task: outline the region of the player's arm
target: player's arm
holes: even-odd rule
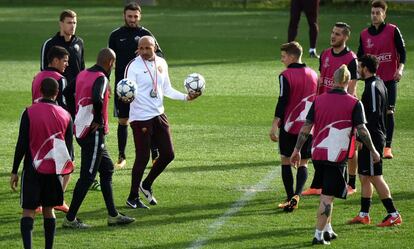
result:
[[[50,44],[50,39],[48,39],[48,40],[44,42],[41,48],[40,70],[43,71],[48,65],[48,63],[47,54],[50,48],[49,42]]]
[[[56,100],[59,106],[64,107],[66,110],[66,99],[64,95],[63,94],[64,89],[67,87],[67,82],[65,77],[62,77],[62,78],[58,80],[59,90],[59,92]]]
[[[102,108],[103,110],[104,97],[107,90],[108,85],[108,81],[106,77],[102,76],[96,79],[93,85],[92,92],[92,100],[94,111],[94,115],[91,127],[92,132],[96,131],[99,127],[103,125]]]
[[[289,84],[287,79],[282,74],[280,75],[279,76],[279,86],[280,86],[278,102],[275,109],[274,119],[273,120],[271,129],[269,133],[269,136],[272,141],[277,142],[279,138],[278,137],[279,131],[278,131],[280,124],[281,121],[284,117],[285,110],[288,102],[289,88]]]
[[[15,151],[13,166],[11,174],[10,183],[11,188],[15,191],[17,190],[18,182],[18,169],[21,162],[25,154],[29,149],[29,131],[30,127],[29,120],[27,112],[27,110],[25,110],[22,114],[19,131],[18,139],[16,144]]]
[[[351,74],[351,78],[348,85],[347,91],[349,94],[354,96],[357,97],[357,77],[358,79],[357,72],[357,61],[358,60],[354,59],[347,65],[348,69],[349,70]]]
[[[66,111],[67,109],[73,118],[75,115],[76,110],[75,103],[75,97],[76,83],[76,79],[75,79],[70,82],[69,81],[64,89],[63,88],[62,95],[64,96],[66,104]]]
[[[83,41],[82,39],[80,43],[81,51],[81,56],[80,60],[81,64],[80,67],[80,71],[84,70],[85,68],[84,52],[84,46]]]
[[[398,55],[399,55],[399,65],[397,70],[394,76],[394,80],[399,81],[401,78],[403,73],[404,67],[406,60],[406,54],[405,43],[402,37],[400,30],[397,27],[394,32],[394,41]]]
[[[293,152],[290,158],[290,162],[295,166],[298,167],[301,160],[301,154],[300,152],[304,144],[307,140],[310,133],[312,129],[314,121],[314,102],[311,107],[307,115],[306,120],[300,131],[298,135],[298,138]]]
[[[363,45],[362,41],[362,37],[360,35],[359,44],[359,45],[357,53],[357,57],[360,58],[364,55]]]
[[[73,139],[73,123],[72,118],[71,118],[65,133],[65,143],[70,156],[72,161],[74,161],[74,156]]]
[[[192,100],[198,97],[199,95],[197,96],[189,95],[178,91],[172,87],[168,71],[168,67],[165,62],[165,64],[161,65],[164,71],[165,71],[163,75],[164,79],[163,89],[164,91],[164,95],[168,97],[169,98],[176,100],[184,100],[184,101],[188,100]]]

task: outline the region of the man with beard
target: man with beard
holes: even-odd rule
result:
[[[130,3],[124,7],[124,17],[125,25],[118,28],[111,33],[109,38],[108,47],[112,49],[116,54],[117,58],[115,66],[115,93],[114,102],[115,106],[114,110],[114,114],[118,119],[118,127],[117,131],[118,143],[118,148],[119,154],[117,163],[115,165],[116,168],[123,168],[126,164],[126,158],[125,151],[127,142],[128,130],[128,124],[130,103],[126,103],[120,100],[116,92],[116,88],[119,81],[124,78],[124,72],[127,65],[130,61],[136,57],[138,42],[141,37],[146,36],[150,36],[154,37],[151,32],[147,29],[139,25],[139,21],[141,20],[141,7],[136,3]],[[161,57],[164,57],[162,52],[158,44],[154,38],[156,45],[156,54]],[[158,155],[158,151],[155,146],[152,146],[152,157],[154,161]]]

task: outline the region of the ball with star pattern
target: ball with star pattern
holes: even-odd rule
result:
[[[184,82],[184,86],[188,93],[196,92],[200,92],[202,93],[205,89],[205,87],[206,83],[204,78],[201,74],[197,73],[191,73],[185,78]]]
[[[118,96],[118,98],[124,102],[132,102],[135,96],[135,92],[136,86],[135,82],[129,79],[123,79],[119,81],[116,87],[116,92]]]

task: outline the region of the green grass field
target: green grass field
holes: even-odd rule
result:
[[[63,230],[61,226],[63,214],[58,212],[55,248],[303,248],[309,246],[313,236],[318,197],[304,197],[297,211],[287,214],[277,210],[276,204],[286,198],[280,176],[280,163],[276,145],[268,137],[278,93],[277,77],[283,68],[279,60],[279,45],[287,40],[288,11],[171,9],[145,7],[142,24],[155,34],[169,61],[171,78],[176,89],[183,90],[182,82],[187,73],[198,72],[204,75],[208,85],[204,95],[192,103],[166,100],[166,112],[170,121],[177,158],[156,181],[153,188],[160,204],[148,210],[128,210],[124,204],[129,192],[134,149],[131,136],[127,148],[128,168],[115,172],[113,181],[115,201],[120,211],[137,219],[131,226],[113,228],[106,225],[106,212],[100,192],[89,192],[78,214],[80,218],[94,227],[86,231]],[[19,225],[21,210],[19,206],[19,194],[10,191],[9,180],[18,132],[19,117],[25,106],[29,105],[31,80],[39,68],[40,47],[44,40],[56,32],[58,15],[62,9],[70,7],[78,13],[78,33],[85,41],[87,66],[92,66],[98,50],[106,46],[109,33],[122,23],[122,7],[79,7],[73,6],[49,7],[27,7],[22,5],[13,7],[0,7],[1,47],[0,60],[0,248],[18,248],[22,246]],[[411,60],[414,56],[413,8],[398,12],[388,11],[388,21],[398,24],[406,41],[408,62],[399,89],[394,146],[395,159],[385,161],[384,175],[390,186],[395,202],[403,217],[405,223],[400,227],[382,229],[375,226],[349,226],[344,223],[359,212],[360,192],[346,200],[336,200],[333,217],[333,226],[340,238],[332,243],[332,248],[413,248],[414,224],[414,188],[412,182],[414,161],[413,128],[414,114],[411,110],[414,96],[414,72]],[[353,50],[357,50],[358,32],[369,23],[369,8],[342,8],[326,7],[321,9],[318,50],[328,47],[331,27],[337,21],[345,21],[352,25],[354,31],[349,44]],[[108,137],[108,147],[113,159],[117,158],[116,131],[116,119],[111,118],[111,132]],[[387,214],[376,195],[370,213],[375,225]],[[44,245],[42,219],[39,215],[35,221],[34,246],[39,249]],[[306,20],[303,16],[298,39],[307,51],[308,45]],[[65,199],[70,202],[79,172],[75,171]],[[317,71],[318,62],[304,56],[304,61]],[[79,149],[76,144],[76,163],[79,164]],[[307,187],[314,173],[311,165]]]

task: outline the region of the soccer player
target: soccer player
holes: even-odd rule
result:
[[[171,84],[168,72],[168,65],[164,59],[156,55],[156,46],[155,39],[151,36],[144,36],[140,38],[138,45],[138,56],[127,65],[126,70],[126,77],[136,83],[137,88],[135,94],[135,98],[131,103],[129,115],[134,136],[135,150],[135,160],[132,172],[132,176],[130,193],[126,203],[130,208],[148,208],[139,198],[139,190],[143,193],[145,197],[152,206],[158,203],[153,195],[152,184],[174,158],[174,151],[170,132],[168,119],[164,113],[164,95],[172,99],[185,101],[194,99],[201,95],[201,92],[184,94],[174,89]],[[141,182],[150,154],[150,145],[155,143],[158,147],[159,151],[159,156],[144,181]]]
[[[62,93],[65,88],[67,84],[66,78],[62,74],[65,70],[68,65],[69,55],[68,51],[64,48],[60,46],[53,46],[49,51],[47,55],[48,61],[48,67],[47,67],[36,75],[32,83],[32,103],[38,102],[42,98],[41,89],[41,84],[44,79],[50,77],[55,79],[58,83],[58,94],[56,100],[57,104],[65,109],[67,109],[65,98]],[[63,191],[65,191],[69,183],[71,174],[63,175]],[[65,202],[63,202],[63,205],[54,207],[55,209],[60,211],[67,212],[69,208]]]
[[[384,81],[388,94],[388,108],[386,118],[386,142],[383,154],[383,158],[392,159],[393,157],[391,146],[394,129],[394,117],[397,94],[397,84],[400,80],[402,78],[406,56],[405,44],[400,31],[396,25],[385,22],[387,6],[386,2],[382,0],[374,0],[371,5],[371,26],[365,29],[361,32],[359,46],[357,54],[359,58],[366,54],[371,54],[376,56],[379,61],[379,67],[376,74]]]
[[[108,119],[108,103],[109,101],[108,78],[116,59],[115,53],[110,48],[104,48],[99,53],[97,57],[97,61],[94,66],[83,71],[77,76],[76,83],[76,92],[75,96],[76,106],[76,112],[74,124],[76,137],[81,149],[81,162],[80,177],[76,184],[69,210],[63,222],[63,228],[81,229],[90,227],[88,225],[80,221],[76,216],[79,209],[99,170],[101,189],[108,213],[108,226],[128,224],[136,220],[118,212],[115,207],[112,190],[112,178],[114,166],[111,160],[105,145],[105,135],[109,132]]]
[[[310,44],[309,55],[312,58],[320,58],[316,51],[316,46],[317,38],[319,30],[318,24],[318,20],[319,4],[320,0],[291,0],[290,11],[290,20],[288,30],[288,42],[295,41],[298,31],[298,27],[300,19],[301,14],[302,10],[305,14],[308,22],[309,28],[309,40]]]
[[[347,184],[345,179],[346,165],[353,129],[356,127],[359,137],[371,152],[372,160],[377,163],[380,159],[380,156],[372,143],[369,132],[365,126],[365,119],[363,107],[359,100],[345,92],[350,78],[350,73],[345,64],[334,72],[334,88],[330,91],[316,97],[308,113],[305,123],[300,131],[296,145],[291,157],[291,164],[298,164],[301,159],[301,148],[306,141],[313,126],[312,155],[312,160],[314,164],[318,165],[320,172],[317,176],[319,177],[317,187],[323,188],[320,197],[320,204],[317,213],[316,231],[312,244],[330,244],[330,240],[337,238],[337,234],[333,230],[331,224],[332,216],[333,201],[335,197],[345,199],[347,195]]]
[[[318,96],[333,89],[333,79],[334,73],[341,65],[345,64],[350,72],[351,74],[351,78],[348,84],[347,92],[356,97],[357,67],[356,56],[349,48],[346,44],[350,36],[351,30],[350,26],[348,24],[341,22],[337,22],[333,28],[330,37],[330,43],[331,47],[323,51],[320,58],[319,67],[320,74],[318,88]],[[354,148],[350,153],[351,155],[348,161],[349,178],[348,183],[348,195],[352,194],[356,192],[355,179],[356,181],[357,158]],[[321,190],[314,187],[315,183],[312,181],[311,187],[302,193],[304,195],[320,195]],[[318,172],[317,168],[315,168],[315,174],[319,173]],[[353,138],[353,144],[355,144],[355,138]],[[356,146],[350,146],[353,148]]]
[[[13,167],[10,180],[10,186],[16,192],[19,178],[17,174],[20,163],[24,156],[24,163],[22,175],[21,194],[20,198],[23,211],[22,217],[20,223],[20,227],[23,244],[25,249],[32,248],[32,233],[35,214],[35,209],[39,206],[43,206],[45,248],[52,248],[55,234],[56,220],[53,207],[62,205],[64,192],[61,182],[61,175],[69,174],[73,171],[72,120],[70,114],[61,107],[57,105],[55,101],[58,94],[58,84],[56,80],[52,78],[44,78],[41,83],[40,89],[42,97],[23,112],[21,119],[18,139],[15,152]]]
[[[293,181],[292,166],[289,158],[293,151],[298,134],[300,129],[304,123],[308,111],[316,95],[317,83],[317,73],[313,70],[305,65],[301,60],[303,51],[301,45],[295,41],[281,45],[281,61],[287,68],[279,75],[280,91],[278,102],[275,111],[275,115],[269,135],[271,140],[275,142],[279,142],[279,149],[281,157],[282,169],[282,178],[287,196],[286,201],[277,206],[285,211],[290,212],[297,208],[302,191],[308,175],[307,166],[308,161],[311,156],[311,137],[309,137],[302,149],[302,153],[303,157],[298,165],[296,177],[296,189],[293,188]]]
[[[139,25],[141,18],[141,7],[136,3],[129,3],[124,8],[124,19],[125,25],[118,28],[111,33],[109,38],[108,47],[115,51],[117,58],[115,68],[115,89],[116,89],[118,82],[124,78],[125,67],[130,61],[136,57],[138,41],[142,37],[148,35],[154,37],[149,30]],[[127,142],[128,130],[128,122],[130,106],[130,103],[126,103],[120,100],[115,90],[114,103],[115,103],[114,113],[117,118],[118,116],[118,128],[117,132],[118,142],[118,148],[119,154],[117,163],[115,165],[116,168],[123,168],[126,164],[126,158],[125,151]],[[152,148],[152,157],[154,161],[158,155],[158,151],[155,145]],[[156,40],[156,54],[161,57],[165,57],[164,56]]]
[[[370,133],[376,149],[381,153],[385,144],[386,129],[385,126],[385,118],[387,111],[387,91],[383,81],[375,75],[378,67],[378,61],[376,57],[372,55],[365,55],[359,59],[359,65],[358,70],[361,78],[365,80],[365,86],[361,101],[362,101],[366,115],[367,121],[367,127]],[[398,225],[402,224],[402,219],[394,205],[389,188],[382,175],[382,159],[378,162],[374,163],[366,146],[363,145],[359,153],[358,163],[359,167],[358,172],[360,177],[362,189],[361,194],[361,207],[359,215],[358,215],[347,223],[352,224],[359,223],[366,224],[370,224],[371,220],[369,215],[369,211],[373,194],[372,185],[374,186],[388,214],[378,226],[382,227]]]
[[[84,45],[83,40],[79,37],[75,35],[77,24],[77,14],[73,11],[68,9],[63,11],[60,15],[60,23],[59,21],[60,30],[56,35],[46,40],[42,46],[41,51],[41,70],[44,70],[48,65],[47,55],[51,47],[56,46],[60,46],[65,48],[69,53],[69,64],[63,74],[66,78],[69,83],[77,78],[76,77],[81,70],[85,69],[84,54]]]

